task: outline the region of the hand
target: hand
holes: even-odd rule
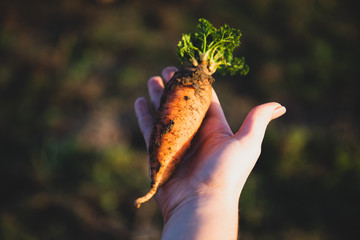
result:
[[[239,131],[233,134],[227,122],[216,94],[213,89],[212,102],[201,127],[193,140],[189,150],[182,160],[178,168],[168,182],[159,189],[155,197],[163,215],[165,224],[162,238],[177,239],[235,239],[237,235],[237,205],[243,187],[260,154],[262,142],[267,125],[272,120],[284,114],[286,109],[277,103],[269,103],[258,106],[252,109],[246,118]],[[162,73],[162,77],[151,77],[148,82],[148,88],[152,106],[156,110],[159,106],[160,98],[164,89],[164,85],[172,76],[177,69],[173,67],[166,67]],[[139,98],[135,103],[135,110],[141,130],[144,136],[148,148],[153,121],[150,108],[144,98]]]

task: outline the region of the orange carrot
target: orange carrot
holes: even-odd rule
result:
[[[248,68],[243,59],[233,58],[232,53],[235,47],[239,45],[240,31],[225,25],[219,29],[214,28],[206,19],[199,19],[198,33],[184,34],[178,46],[178,54],[181,63],[185,61],[189,61],[193,64],[191,68],[186,68],[176,73],[166,85],[160,102],[160,106],[155,117],[155,121],[149,143],[149,149],[151,184],[149,192],[144,196],[135,200],[135,205],[139,208],[141,204],[147,201],[156,194],[158,188],[165,184],[173,174],[185,153],[190,146],[191,141],[198,130],[206,114],[211,102],[213,77],[211,75],[218,69],[232,73],[239,72],[242,74],[247,74]]]
[[[205,66],[201,65],[196,68],[191,68],[175,73],[171,80],[166,85],[156,117],[149,144],[149,148],[151,183],[151,187],[148,193],[144,196],[136,200],[135,205],[138,207],[152,197],[160,186],[166,183],[175,170],[184,154],[189,147],[192,139],[199,128],[206,113],[210,105],[212,92],[212,83],[214,79],[204,71]]]

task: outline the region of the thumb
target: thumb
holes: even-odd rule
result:
[[[275,102],[269,102],[271,103],[266,103],[255,107],[249,112],[239,131],[235,134],[235,138],[239,140],[244,141],[253,146],[260,146],[264,137],[265,131],[269,122],[272,120],[281,116],[286,112],[286,108]]]

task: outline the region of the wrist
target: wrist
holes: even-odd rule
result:
[[[202,194],[192,198],[189,198],[177,205],[171,212],[164,216],[164,222],[163,239],[236,239],[237,235],[238,217],[238,197],[220,192],[211,194]]]

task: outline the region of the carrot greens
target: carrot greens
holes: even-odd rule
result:
[[[201,17],[197,26],[197,32],[182,35],[182,38],[178,45],[178,55],[180,63],[191,62],[193,66],[197,66],[200,64],[207,65],[210,74],[212,74],[217,70],[221,73],[229,72],[231,74],[239,73],[244,76],[249,71],[249,67],[245,63],[244,58],[233,57],[233,50],[240,45],[241,30],[233,28],[226,24],[217,29],[207,20]]]

